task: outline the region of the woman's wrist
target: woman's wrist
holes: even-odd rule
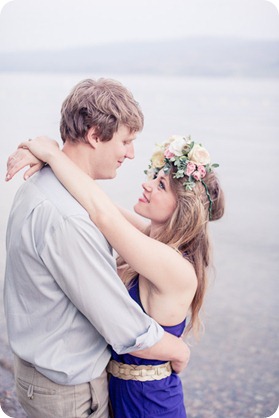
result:
[[[63,153],[59,148],[55,149],[48,150],[44,156],[44,162],[49,165],[51,166],[57,162],[58,162],[62,159],[64,154]]]

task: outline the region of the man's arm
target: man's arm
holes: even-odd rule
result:
[[[172,361],[174,370],[178,372],[187,365],[189,350],[182,340],[164,332],[162,328],[151,318],[143,312],[139,305],[131,298],[115,270],[115,260],[109,251],[108,244],[104,237],[88,217],[79,215],[67,218],[55,232],[41,253],[42,259],[61,288],[80,312],[82,312],[117,353],[122,354],[130,352],[137,352],[139,357],[150,358],[166,361]]]
[[[189,361],[190,357],[190,350],[187,345],[183,342],[182,338],[178,338],[174,336],[169,333],[165,332],[161,340],[153,346],[147,349],[130,353],[136,356],[141,358],[162,360],[171,361],[172,365],[172,369],[177,373],[180,373],[187,365]]]

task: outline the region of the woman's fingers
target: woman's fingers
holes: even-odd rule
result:
[[[37,171],[41,169],[44,164],[39,160],[29,151],[27,149],[19,148],[8,158],[7,164],[6,181],[11,180],[15,174],[26,166],[30,166],[30,168],[25,172],[24,177],[25,179],[29,177]]]

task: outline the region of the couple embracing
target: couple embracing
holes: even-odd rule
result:
[[[121,84],[111,79],[87,80],[77,83],[62,105],[60,129],[63,146],[61,151],[56,141],[41,137],[24,142],[8,160],[7,181],[23,167],[30,166],[25,173],[26,181],[16,194],[7,226],[7,255],[4,296],[9,341],[15,356],[15,376],[18,399],[30,418],[109,418],[151,418],[160,417],[186,418],[181,380],[178,375],[188,364],[189,350],[181,337],[190,330],[199,328],[199,315],[207,285],[207,271],[211,261],[207,222],[221,218],[224,212],[224,196],[207,150],[189,137],[173,136],[158,146],[151,158],[142,194],[131,213],[115,205],[94,180],[112,179],[126,158],[134,158],[133,140],[143,127],[143,114],[133,95]],[[115,260],[112,249],[118,254]]]

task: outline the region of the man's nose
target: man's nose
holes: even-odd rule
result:
[[[132,142],[127,145],[126,146],[126,151],[125,158],[134,159],[135,155],[134,149],[134,145],[133,142]]]

